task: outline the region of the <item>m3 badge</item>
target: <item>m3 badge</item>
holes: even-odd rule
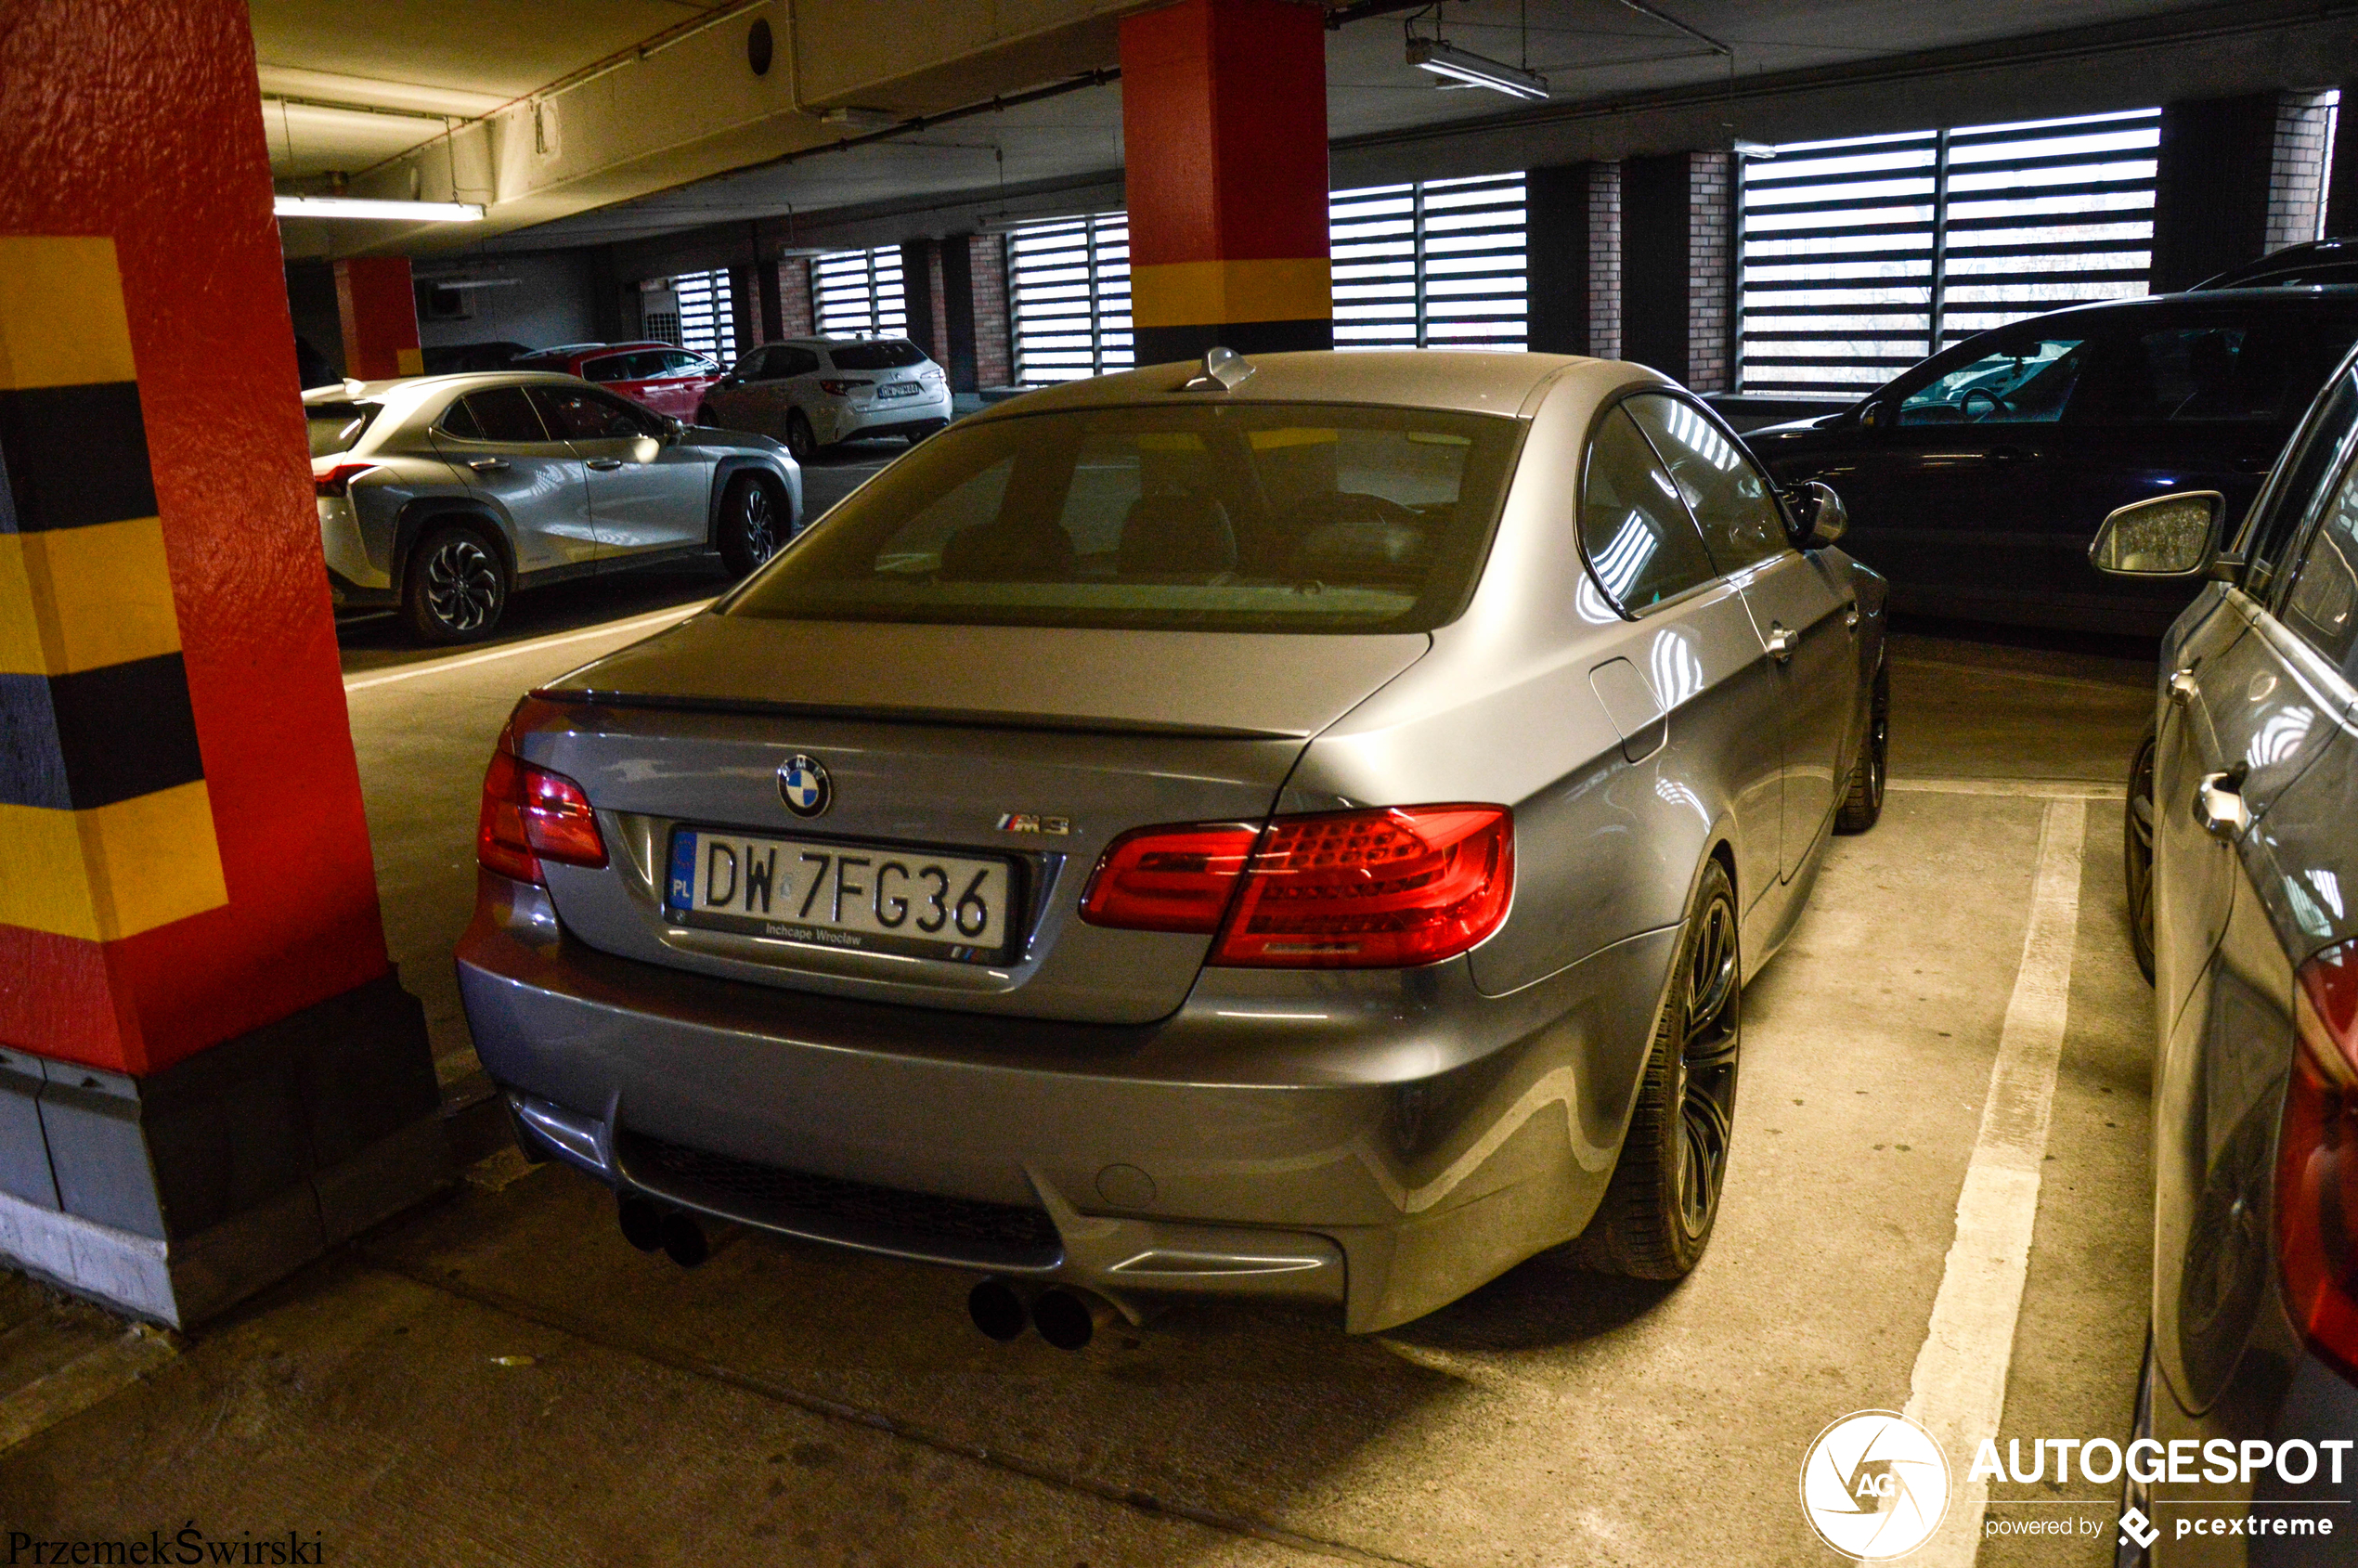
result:
[[[1030,813],[1004,813],[998,818],[996,827],[1003,832],[1058,836],[1069,836],[1073,830],[1069,818]]]

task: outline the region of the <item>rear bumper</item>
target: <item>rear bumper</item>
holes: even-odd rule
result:
[[[864,438],[938,430],[949,422],[953,409],[947,393],[935,396],[883,403],[864,409],[839,404],[834,408],[831,427],[817,430],[821,440],[829,443],[856,438]]]
[[[1675,931],[1633,938],[1509,999],[1481,998],[1459,963],[1382,976],[1401,992],[1384,1006],[1355,1009],[1355,1043],[1328,1035],[1306,1049],[1276,1008],[1194,999],[1169,1020],[1139,1028],[1055,1024],[850,1001],[703,977],[595,952],[563,934],[539,890],[486,876],[484,903],[458,952],[460,982],[479,1053],[536,1142],[615,1189],[795,1236],[959,1268],[1080,1285],[1117,1299],[1173,1292],[1269,1296],[1342,1305],[1350,1330],[1379,1329],[1425,1314],[1586,1225],[1610,1176]]]

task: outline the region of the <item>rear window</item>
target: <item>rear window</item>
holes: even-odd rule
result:
[[[880,370],[913,367],[925,362],[926,356],[913,343],[906,341],[884,340],[880,341],[834,346],[827,350],[836,369],[847,370]]]
[[[1429,629],[1457,616],[1470,594],[1487,550],[1522,427],[1507,417],[1314,405],[1194,405],[1182,408],[1077,411],[954,426],[893,464],[839,505],[728,603],[725,614],[779,618],[1275,632],[1390,632]]]
[[[377,402],[322,402],[304,405],[310,452],[313,458],[339,454],[352,449],[382,408]]]

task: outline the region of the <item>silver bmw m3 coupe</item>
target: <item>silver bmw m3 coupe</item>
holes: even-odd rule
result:
[[[1535,1252],[1573,1241],[1595,1266],[1664,1279],[1693,1268],[1711,1235],[1734,1131],[1744,980],[1774,954],[1804,904],[1829,836],[1876,820],[1885,774],[1884,581],[1833,549],[1842,509],[1823,486],[1782,498],[1717,414],[1655,372],[1627,363],[1484,353],[1226,355],[1160,367],[1032,394],[963,422],[889,466],[707,612],[528,695],[503,733],[484,787],[479,909],[457,955],[473,1035],[527,1144],[615,1187],[632,1239],[693,1261],[710,1218],[977,1272],[977,1322],[1078,1343],[1095,1315],[1190,1291],[1323,1303],[1357,1333],[1426,1315]]]

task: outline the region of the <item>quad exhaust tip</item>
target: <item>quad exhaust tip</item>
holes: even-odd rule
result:
[[[664,1209],[644,1197],[626,1196],[618,1201],[618,1222],[624,1237],[636,1250],[650,1253],[661,1251],[681,1268],[694,1268],[710,1256],[710,1244],[702,1225],[693,1217],[680,1211]]]
[[[986,1279],[977,1284],[968,1294],[968,1310],[976,1327],[989,1338],[1003,1342],[1012,1341],[1022,1334],[1029,1323],[1030,1315],[1023,1299],[1012,1287],[1001,1280]]]
[[[1088,1292],[1055,1286],[1040,1292],[1027,1303],[1024,1293],[1006,1281],[993,1278],[981,1281],[968,1293],[968,1311],[978,1329],[992,1340],[1006,1343],[1021,1336],[1028,1322],[1050,1346],[1075,1352],[1090,1343],[1099,1329],[1111,1324],[1121,1314],[1110,1302]]]

